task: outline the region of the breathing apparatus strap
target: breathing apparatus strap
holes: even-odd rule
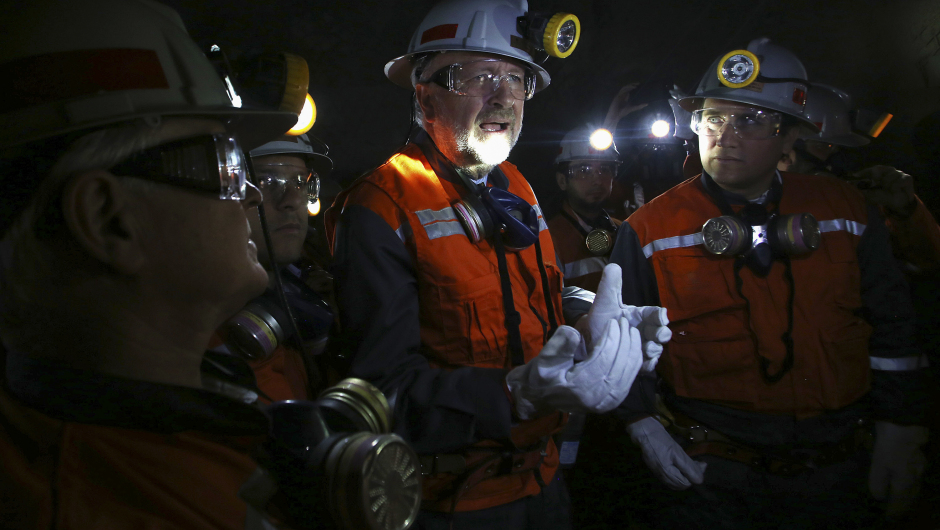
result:
[[[525,364],[520,332],[521,316],[515,309],[506,259],[504,244],[498,232],[493,238],[493,243],[496,251],[505,316],[504,323],[508,333],[509,347],[513,366],[520,366]]]
[[[535,244],[536,256],[538,262],[540,274],[542,282],[543,293],[545,298],[550,328],[547,336],[551,338],[558,326],[555,315],[554,306],[550,290],[550,286],[544,264],[540,242],[538,239]]]
[[[795,288],[790,257],[785,255],[777,258],[782,261],[785,267],[785,278],[788,284],[787,310],[788,324],[787,330],[782,334],[781,339],[785,346],[786,353],[780,369],[772,375],[769,370],[771,361],[755,350],[758,360],[760,373],[766,382],[772,384],[781,380],[792,368],[794,361],[794,345],[792,340]],[[745,315],[747,328],[754,342],[756,348],[759,344],[759,339],[750,324],[750,302],[743,292],[743,280],[740,273],[746,262],[746,257],[736,255],[733,269],[737,294],[745,301]],[[702,180],[708,193],[724,215],[731,215],[739,217],[732,209],[727,199],[719,187],[707,173],[702,172]],[[773,203],[772,215],[779,215],[779,204],[782,197],[782,186],[775,175],[767,199]]]

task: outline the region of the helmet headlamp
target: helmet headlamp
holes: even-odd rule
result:
[[[572,14],[559,12],[550,17],[546,17],[536,14],[529,13],[517,19],[517,23],[519,31],[536,51],[542,51],[550,57],[565,58],[572,54],[578,43],[581,31],[580,22],[577,16]]]
[[[307,93],[305,99],[303,106],[298,116],[298,119],[296,123],[286,134],[293,136],[298,136],[310,131],[316,120],[316,107],[311,95]]]
[[[613,137],[611,132],[604,128],[598,128],[589,136],[589,142],[592,148],[599,151],[604,151],[610,148],[613,143]]]
[[[246,196],[247,165],[242,151],[234,137],[227,134],[214,134],[188,138],[155,146],[135,153],[110,169],[113,175],[135,177],[217,194],[220,200],[244,200]]]
[[[670,123],[666,120],[658,119],[652,123],[650,130],[652,135],[657,138],[661,138],[665,137],[670,133],[671,127]]]
[[[758,78],[760,67],[760,63],[756,55],[749,51],[745,50],[735,50],[726,54],[718,63],[718,69],[717,74],[720,82],[724,85],[730,88],[742,88],[748,86]]]

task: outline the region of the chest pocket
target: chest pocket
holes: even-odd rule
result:
[[[680,396],[728,402],[752,402],[757,399],[753,390],[760,381],[754,350],[754,344],[746,325],[743,300],[736,296],[733,272],[733,258],[705,255],[698,249],[673,249],[664,255],[654,257],[654,266],[663,304],[668,310],[674,338],[667,344],[660,372]]]
[[[431,287],[433,292],[427,317],[432,320],[432,327],[441,330],[441,343],[433,348],[444,363],[451,365],[469,365],[493,367],[504,367],[507,348],[507,336],[504,325],[504,316],[499,278],[496,274],[462,282]]]

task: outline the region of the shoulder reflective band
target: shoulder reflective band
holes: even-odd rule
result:
[[[0,114],[56,101],[66,100],[96,93],[138,89],[168,89],[169,85],[156,51],[143,49],[94,49],[67,51],[28,57],[12,61],[0,66],[0,78],[9,81],[0,84]]]
[[[604,257],[592,257],[564,264],[563,269],[563,276],[567,279],[575,278],[596,272],[601,272],[608,262]]]
[[[428,209],[415,212],[415,213],[425,230],[430,240],[453,235],[464,235],[465,233],[463,228],[457,219],[454,211],[452,207],[446,207],[442,209],[435,211]]]
[[[929,362],[927,356],[923,354],[919,356],[914,356],[894,358],[876,357],[870,357],[870,365],[873,370],[888,371],[910,371],[927,368],[929,367]]]
[[[669,249],[689,247],[705,243],[702,233],[698,233],[680,236],[675,236],[656,240],[643,247],[643,251],[646,258],[650,258],[655,252]],[[855,221],[840,218],[831,220],[819,221],[818,225],[821,233],[840,231],[844,231],[857,236],[861,236],[866,229],[866,225]]]
[[[542,212],[539,205],[537,204],[532,207],[536,212],[538,217],[539,227],[540,232],[548,229],[546,222],[544,221]]]

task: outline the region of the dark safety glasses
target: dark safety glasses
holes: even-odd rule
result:
[[[608,162],[606,163],[589,163],[571,164],[568,168],[568,175],[570,179],[578,181],[584,181],[592,177],[599,180],[604,181],[612,180],[616,174],[617,164]]]
[[[217,194],[220,200],[244,200],[246,196],[247,168],[245,157],[235,138],[227,134],[212,134],[183,139],[155,146],[133,154],[109,170],[114,174],[120,176],[136,177],[159,182]]]

